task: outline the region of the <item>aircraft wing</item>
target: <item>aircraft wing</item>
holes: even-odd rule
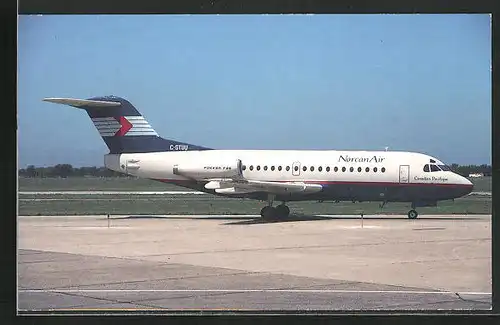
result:
[[[205,186],[205,188],[215,190],[215,192],[222,194],[236,194],[258,192],[265,192],[275,194],[283,194],[301,192],[310,193],[322,191],[322,186],[318,184],[308,184],[301,182],[280,182],[268,181],[246,180],[234,180],[230,179],[228,180],[210,180]]]

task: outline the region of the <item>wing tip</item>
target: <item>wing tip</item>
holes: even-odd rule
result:
[[[53,102],[59,99],[60,99],[62,98],[58,98],[46,97],[48,98],[43,98],[42,101]]]

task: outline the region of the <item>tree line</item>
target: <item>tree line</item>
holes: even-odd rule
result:
[[[54,166],[44,167],[36,167],[32,165],[27,166],[27,168],[19,169],[19,176],[23,177],[36,178],[79,177],[129,177],[128,175],[110,170],[105,167],[79,167],[81,168],[74,167],[70,164],[58,164]],[[486,176],[491,176],[492,170],[491,165],[481,164],[483,165],[463,165],[453,164],[449,166],[453,171],[463,176],[467,177],[469,174],[480,173]]]
[[[450,165],[450,168],[455,172],[461,175],[466,177],[471,174],[475,174],[479,173],[484,175],[485,176],[491,176],[492,174],[492,166],[490,165],[485,164],[479,165],[460,165],[454,163],[454,164]]]
[[[36,178],[50,178],[83,177],[127,177],[128,175],[110,170],[105,167],[74,167],[70,164],[58,164],[54,166],[44,167],[36,167],[32,165],[27,166],[27,168],[19,169],[18,175],[21,177]]]

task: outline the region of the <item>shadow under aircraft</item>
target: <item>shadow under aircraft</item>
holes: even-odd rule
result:
[[[257,217],[246,220],[225,223],[225,225],[242,225],[261,224],[272,223],[295,222],[305,221],[346,220],[361,220],[361,215],[344,216],[346,215],[330,216],[306,215],[296,215],[294,214],[285,219],[283,218],[278,219],[274,220],[269,220]],[[448,220],[477,220],[484,217],[460,216],[457,215],[456,217],[437,216],[427,217],[421,217],[420,220],[433,220],[437,221]],[[397,215],[398,216],[389,216],[385,215],[381,216],[375,215],[363,216],[364,220],[409,220],[406,217]]]
[[[244,215],[240,216],[224,215],[205,216],[193,215],[180,216],[158,215],[132,215],[128,216],[112,217],[113,220],[136,219],[154,219],[177,220],[215,220],[228,221],[223,225],[248,225],[257,224],[280,223],[289,222],[312,221],[339,220],[352,220],[361,219],[361,215],[333,215],[325,216],[313,215],[291,214],[288,218],[270,219],[264,219],[259,216],[252,216]],[[474,216],[458,215],[452,217],[444,216],[420,217],[419,220],[434,220],[438,221],[447,220],[477,220],[483,218],[482,216]],[[366,220],[408,220],[406,217],[397,215],[392,216],[390,215],[365,215],[362,217]]]

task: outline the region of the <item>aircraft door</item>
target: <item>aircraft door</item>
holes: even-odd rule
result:
[[[399,182],[402,183],[408,183],[409,181],[409,165],[400,165],[399,170]]]
[[[301,175],[300,174],[300,170],[301,166],[300,162],[294,162],[292,165],[292,175],[297,176]]]

